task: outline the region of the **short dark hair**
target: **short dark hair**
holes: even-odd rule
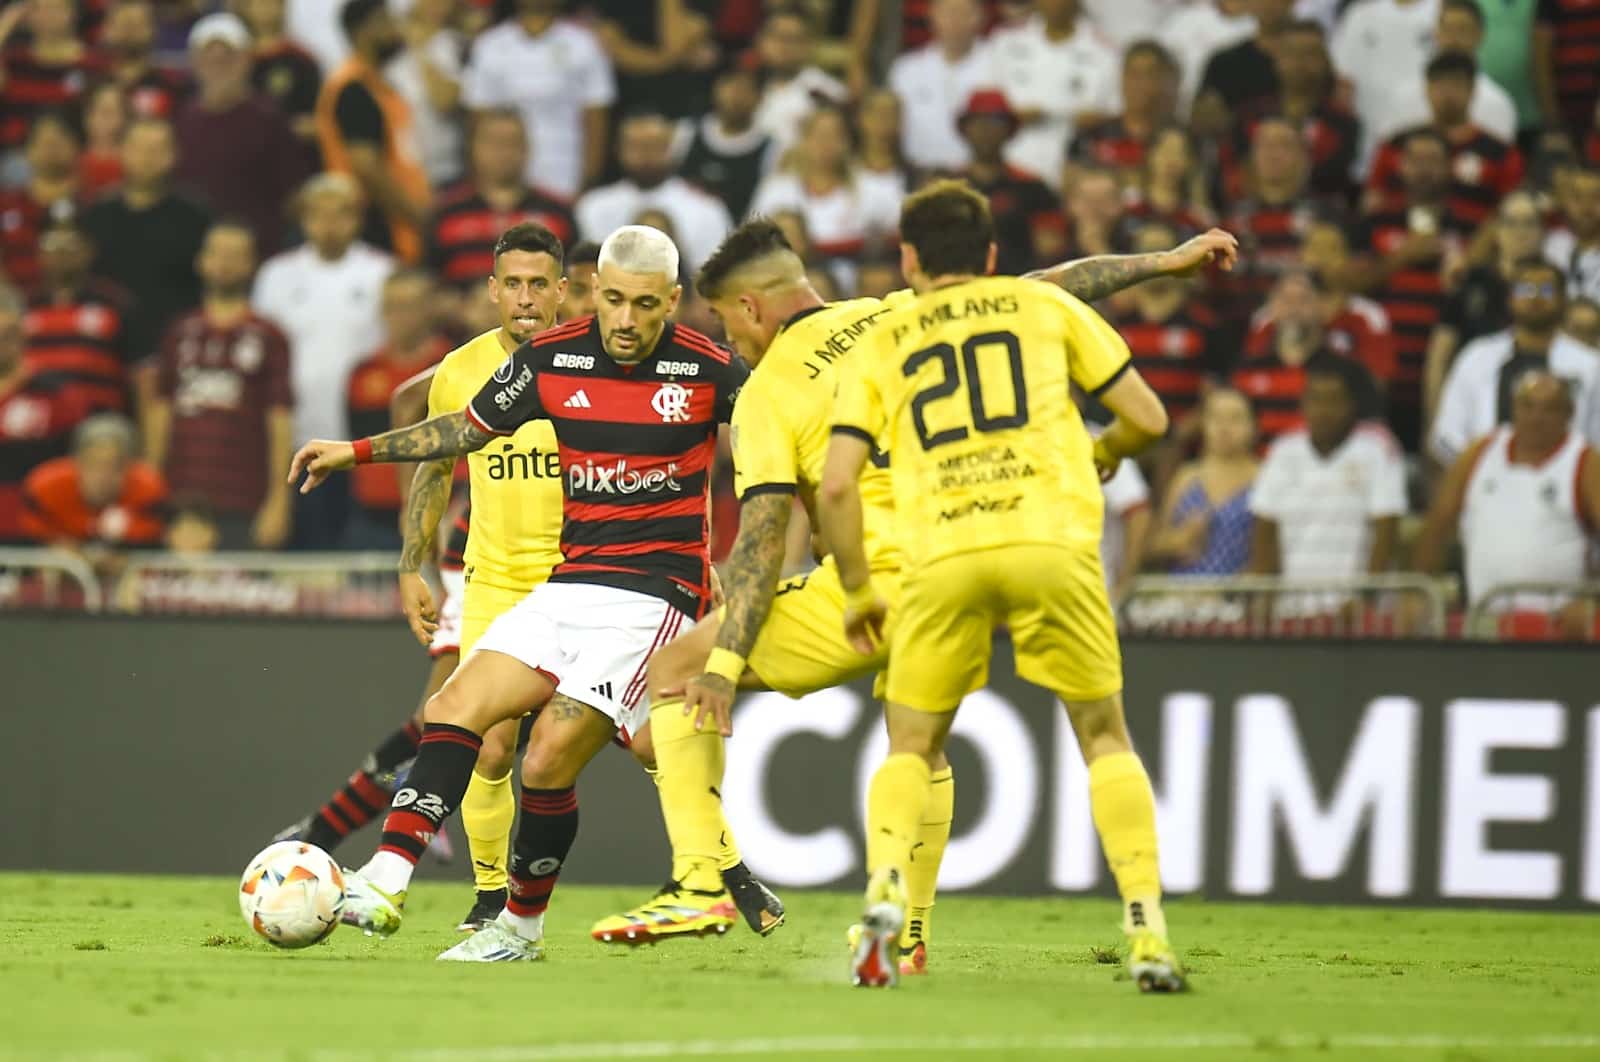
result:
[[[1474,20],[1480,29],[1484,28],[1485,21],[1482,9],[1475,0],[1443,0],[1440,11],[1457,10],[1466,13]]]
[[[1326,28],[1317,20],[1296,18],[1289,21],[1284,28],[1283,34],[1301,34],[1314,35],[1322,39],[1326,39]]]
[[[370,19],[379,13],[387,10],[385,0],[347,0],[340,12],[340,23],[346,38],[352,41]]]
[[[1421,141],[1430,141],[1438,145],[1445,154],[1449,156],[1451,149],[1449,142],[1443,134],[1431,126],[1421,126],[1402,134],[1401,141],[1402,151],[1410,147],[1413,143]]]
[[[994,224],[987,199],[964,181],[946,179],[932,182],[904,199],[900,217],[900,237],[916,250],[921,270],[927,277],[986,273],[990,248],[995,239]]]
[[[243,216],[230,214],[219,216],[212,220],[205,230],[205,238],[216,231],[230,230],[241,231],[251,238],[253,248],[258,243],[254,227]]]
[[[512,252],[542,253],[550,255],[564,271],[565,265],[564,249],[560,240],[544,225],[528,220],[513,226],[501,234],[493,247],[493,258],[496,266],[501,255]]]
[[[597,265],[600,248],[600,243],[586,240],[578,243],[568,250],[565,263],[568,268],[577,265]]]
[[[1379,416],[1381,412],[1381,402],[1376,384],[1372,375],[1360,362],[1350,357],[1323,351],[1313,355],[1304,363],[1304,374],[1307,381],[1314,377],[1337,379],[1342,383],[1354,406],[1358,420],[1368,419]]]
[[[735,271],[748,263],[778,252],[787,251],[794,254],[793,249],[780,227],[768,217],[756,216],[740,225],[727,236],[701,268],[696,278],[695,286],[698,293],[706,299],[720,298],[722,286]]]
[[[1169,73],[1176,74],[1180,71],[1177,61],[1166,47],[1154,39],[1144,38],[1135,41],[1128,46],[1123,58],[1124,69],[1138,56],[1147,56],[1153,59]]]
[[[1449,77],[1455,77],[1470,81],[1475,80],[1478,70],[1476,60],[1468,53],[1456,51],[1445,51],[1434,56],[1425,66],[1425,75],[1428,82]]]

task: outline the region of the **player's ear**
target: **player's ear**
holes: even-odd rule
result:
[[[995,273],[997,261],[997,244],[991,240],[988,246],[986,258],[985,275],[991,275]]]
[[[902,275],[909,284],[915,273],[920,271],[920,266],[916,250],[910,243],[902,242],[900,246],[901,268]]]

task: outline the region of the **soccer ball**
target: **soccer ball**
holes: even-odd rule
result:
[[[345,898],[343,875],[334,859],[317,846],[295,841],[279,841],[267,847],[250,862],[240,882],[239,899],[242,917],[260,937],[279,948],[294,949],[310,946],[326,938],[338,925]]]

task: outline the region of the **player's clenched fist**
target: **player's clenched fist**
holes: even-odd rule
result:
[[[433,636],[438,627],[437,611],[432,593],[423,577],[415,572],[402,572],[399,576],[399,590],[402,607],[408,623],[414,635],[425,648],[431,646]]]
[[[346,441],[312,440],[301,447],[292,460],[287,482],[293,486],[303,472],[306,478],[300,487],[300,493],[307,494],[322,482],[332,472],[353,467],[356,462],[353,443]]]

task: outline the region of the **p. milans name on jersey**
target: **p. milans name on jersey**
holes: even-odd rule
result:
[[[925,331],[942,324],[965,319],[997,315],[1016,314],[1020,308],[1017,299],[1012,293],[978,298],[969,297],[959,300],[942,301],[918,314],[916,321],[896,324],[893,337],[896,342],[915,329]]]

